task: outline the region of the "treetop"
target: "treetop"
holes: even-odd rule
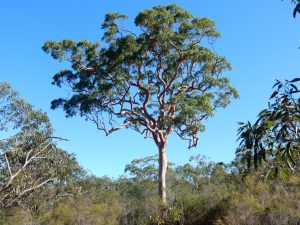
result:
[[[218,107],[226,107],[232,98],[238,98],[237,90],[230,86],[229,78],[221,77],[223,73],[230,70],[231,66],[224,57],[217,54],[211,46],[220,35],[216,30],[214,22],[206,18],[196,18],[186,11],[175,5],[168,6],[159,6],[140,12],[135,19],[136,31],[128,30],[120,20],[124,20],[128,16],[117,13],[107,14],[101,28],[105,31],[102,39],[106,44],[100,48],[100,44],[87,41],[76,42],[71,40],[53,41],[46,42],[43,49],[46,53],[50,53],[54,59],[71,62],[71,69],[62,70],[53,76],[53,84],[60,86],[65,85],[71,88],[69,97],[56,99],[52,103],[52,108],[63,107],[67,116],[73,116],[78,113],[96,124],[98,129],[105,131],[107,135],[114,131],[124,127],[133,129],[147,136],[160,133],[164,137],[174,130],[181,138],[190,140],[190,147],[197,145],[197,133],[204,130],[203,121],[212,116]]]

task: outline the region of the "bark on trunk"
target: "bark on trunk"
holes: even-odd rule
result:
[[[166,175],[168,164],[166,154],[166,144],[163,145],[163,146],[159,148],[159,173],[158,188],[159,196],[162,203],[167,203],[166,188]],[[167,214],[167,210],[166,209],[162,209],[162,218],[166,218]]]

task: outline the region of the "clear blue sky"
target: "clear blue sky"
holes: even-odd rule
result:
[[[51,80],[54,73],[66,66],[55,61],[49,56],[42,52],[41,47],[46,40],[54,40],[58,41],[65,38],[78,40],[85,39],[96,41],[100,40],[101,34],[100,26],[106,13],[111,12],[120,12],[129,15],[128,25],[132,27],[131,23],[138,11],[160,4],[164,5],[175,3],[191,12],[195,16],[208,17],[216,22],[217,29],[222,33],[222,37],[215,45],[216,50],[231,62],[233,70],[226,74],[240,93],[240,100],[236,100],[226,109],[219,110],[215,116],[206,122],[206,132],[199,135],[199,146],[191,150],[187,150],[187,143],[175,137],[170,138],[167,152],[169,160],[179,165],[186,163],[191,155],[203,154],[215,161],[223,161],[228,162],[234,159],[234,153],[237,145],[236,140],[237,121],[254,121],[258,112],[267,105],[267,101],[272,91],[271,88],[275,79],[289,79],[299,75],[300,59],[300,18],[293,19],[292,14],[293,6],[290,1],[272,0],[260,0],[242,1],[238,0],[224,1],[206,1],[202,0],[170,1],[145,0],[145,1],[130,0],[116,1],[84,0],[18,1],[1,1],[0,8],[0,82],[7,81],[29,102],[35,106],[47,112],[55,129],[55,134],[71,141],[59,144],[65,149],[77,155],[77,159],[83,167],[100,176],[106,175],[117,178],[123,171],[125,165],[134,159],[156,154],[157,150],[152,140],[148,140],[129,130],[124,130],[107,137],[101,133],[90,123],[81,118],[66,119],[62,110],[51,111],[50,106],[51,100],[65,94],[63,90],[51,85]]]

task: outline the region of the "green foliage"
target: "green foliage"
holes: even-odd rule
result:
[[[291,3],[295,5],[295,7],[293,11],[293,17],[295,18],[298,12],[299,14],[300,12],[300,1],[298,0],[291,0]]]
[[[183,213],[182,209],[174,207],[169,207],[167,210],[167,218],[163,219],[158,215],[153,215],[146,219],[144,223],[146,225],[166,225],[181,224],[182,222]]]
[[[52,127],[46,114],[38,110],[34,110],[32,106],[19,97],[18,93],[13,90],[8,83],[0,83],[0,131],[4,138],[0,140],[0,214],[7,218],[13,224],[17,224],[19,219],[21,224],[27,223],[23,218],[28,219],[27,215],[38,215],[41,210],[45,207],[44,203],[69,193],[71,185],[75,177],[79,177],[82,171],[73,155],[69,154],[56,146],[55,139],[60,139],[52,136]],[[20,217],[12,216],[6,216],[17,210],[20,210],[22,205],[23,210],[21,210],[24,215]],[[42,203],[39,201],[43,199]]]
[[[59,204],[57,207],[55,207],[53,211],[49,214],[45,216],[42,222],[42,224],[53,225],[71,225],[75,224],[76,220],[76,216],[75,215],[76,213],[73,207],[70,205],[63,204]]]
[[[0,224],[41,224],[45,225],[58,224],[91,225],[97,224],[120,225],[200,225],[249,224],[297,224],[300,218],[298,205],[300,197],[299,192],[300,178],[299,170],[293,174],[287,174],[284,178],[270,179],[263,179],[252,170],[246,175],[230,171],[237,171],[224,164],[211,162],[200,156],[194,156],[190,163],[183,166],[173,166],[168,175],[168,182],[169,204],[161,205],[157,196],[155,183],[150,176],[145,176],[143,180],[139,179],[133,173],[129,177],[123,176],[116,180],[112,180],[106,177],[99,178],[85,174],[80,177],[76,177],[73,190],[68,196],[59,199],[50,196],[50,198],[42,197],[51,192],[51,188],[40,189],[40,194],[35,194],[30,200],[33,204],[35,198],[40,204],[34,204],[35,208],[15,206],[5,211],[0,211]],[[147,157],[143,159],[134,160],[132,164],[137,171],[141,171],[147,164],[151,165],[153,157]],[[161,208],[165,208],[168,216],[163,220],[160,215]],[[198,176],[198,182],[197,187],[192,179],[188,178]],[[183,168],[189,168],[185,171],[183,176]],[[47,207],[42,205],[47,203]]]
[[[79,182],[80,190],[81,190],[77,197],[80,201],[76,201],[76,204],[73,203],[74,207],[76,211],[77,224],[97,224],[101,225],[104,224],[113,225],[118,224],[118,218],[121,213],[122,207],[119,194],[116,190],[115,183],[106,177],[100,178],[93,177],[86,177]]]
[[[117,189],[121,196],[122,210],[119,220],[121,224],[135,224],[137,225],[146,223],[145,218],[158,214],[161,204],[157,195],[157,173],[158,167],[157,156],[152,156],[141,159],[134,160],[129,164],[125,166],[125,172],[129,174],[129,177],[124,176],[119,178],[116,183]],[[141,202],[146,202],[147,204],[141,204]]]
[[[300,125],[300,102],[298,86],[297,86],[300,80],[299,78],[292,79],[294,80],[281,82],[277,80],[273,87],[275,90],[270,98],[269,104],[269,108],[261,111],[258,116],[258,119],[253,126],[250,122],[246,123],[240,123],[239,133],[241,141],[239,149],[237,151],[238,161],[247,162],[247,167],[250,169],[253,161],[255,169],[264,161],[271,165],[269,167],[277,170],[285,166],[292,171],[299,169],[300,157],[300,135],[299,131]]]
[[[300,12],[300,1],[298,0],[291,0],[292,3],[296,5],[293,12],[293,17],[295,18],[298,12],[299,14]]]
[[[228,78],[220,77],[225,71],[230,70],[230,66],[224,57],[218,55],[206,46],[205,41],[211,43],[221,35],[216,31],[214,22],[206,18],[196,18],[186,11],[175,5],[159,6],[140,12],[135,19],[135,24],[140,31],[136,34],[126,29],[124,24],[120,25],[119,21],[127,18],[127,16],[116,13],[107,14],[102,25],[104,32],[102,40],[107,43],[106,47],[99,48],[99,44],[86,41],[76,42],[69,40],[64,40],[60,42],[49,41],[42,47],[45,52],[51,54],[54,59],[71,62],[71,70],[63,70],[53,76],[53,84],[60,86],[66,85],[71,87],[70,98],[60,98],[52,101],[52,109],[62,106],[68,116],[73,116],[78,113],[96,124],[98,129],[105,131],[107,135],[120,128],[127,127],[144,134],[152,133],[156,135],[159,130],[167,136],[173,128],[180,137],[191,140],[190,147],[195,146],[197,141],[196,133],[204,130],[202,120],[212,116],[218,107],[225,107],[229,104],[232,97],[238,97],[236,90],[230,86]]]
[[[132,177],[133,175],[133,179],[140,182],[145,181],[156,181],[157,179],[157,172],[158,156],[156,155],[157,156],[152,156],[141,159],[137,159],[132,161],[131,164],[126,165],[125,168],[125,173],[128,172]]]

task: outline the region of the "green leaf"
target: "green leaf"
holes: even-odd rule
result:
[[[273,92],[273,93],[270,98],[271,99],[275,97],[275,96],[280,92],[277,91]]]
[[[300,81],[300,78],[294,78],[294,79],[290,81],[292,83]]]

